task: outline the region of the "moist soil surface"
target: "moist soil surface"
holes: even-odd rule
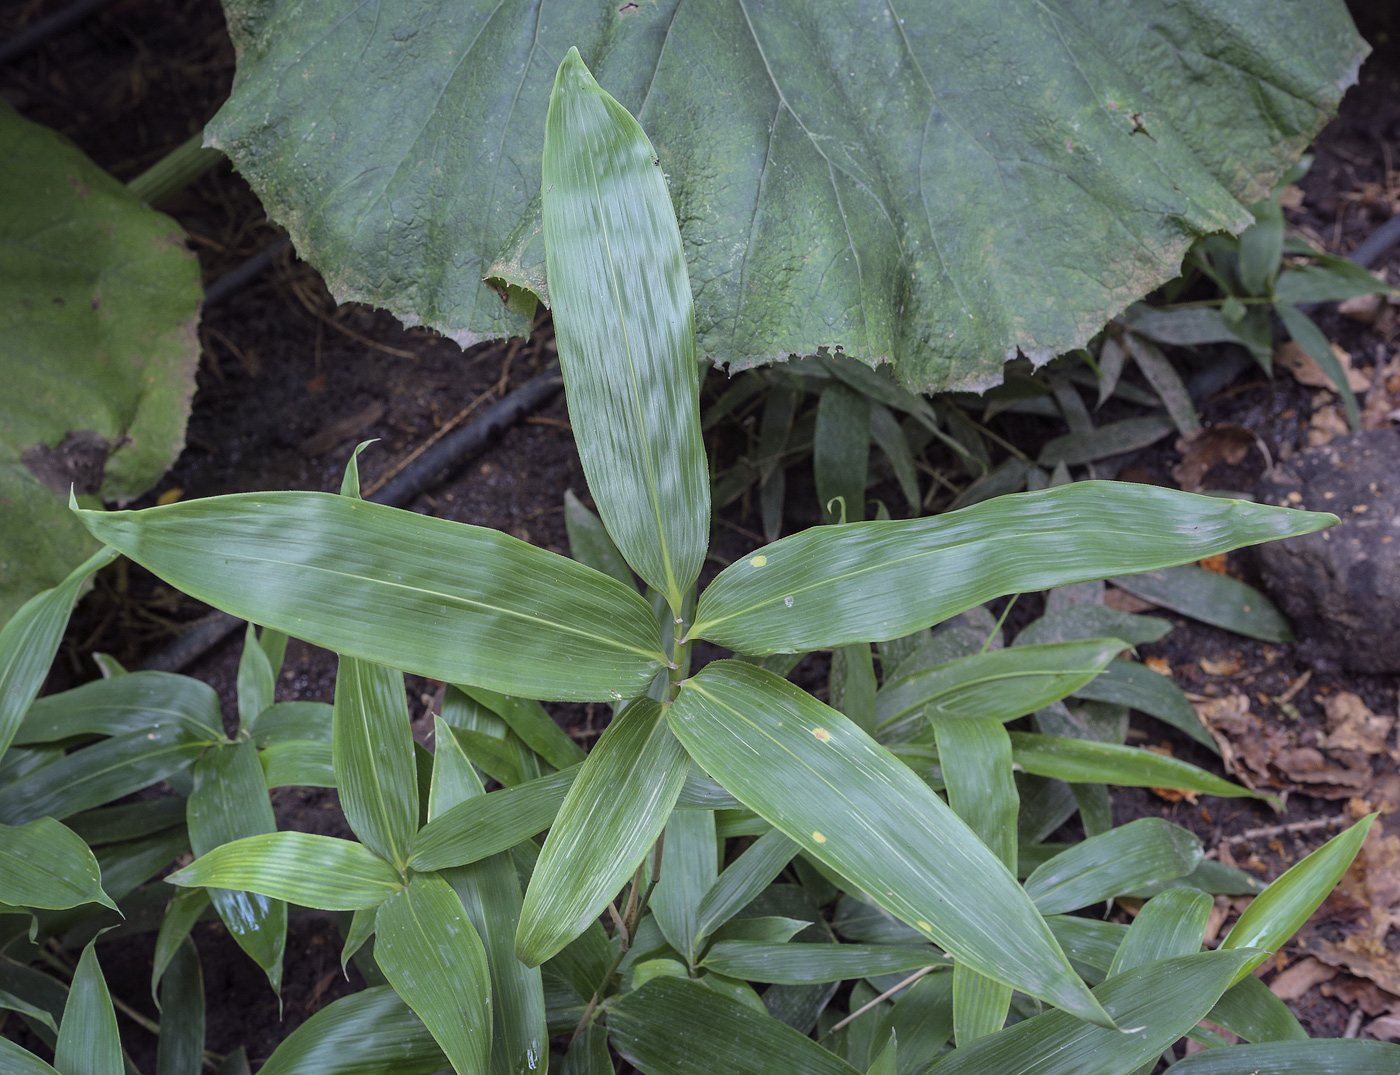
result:
[[[530,339],[485,344],[468,350],[364,306],[337,306],[314,269],[286,254],[250,286],[203,314],[203,351],[185,451],[165,479],[140,504],[253,490],[334,489],[355,444],[375,440],[359,461],[367,492],[425,445],[541,371],[555,357],[551,329],[543,317]],[[118,178],[129,180],[201,128],[229,93],[234,57],[216,0],[118,0],[0,71],[0,93],[28,118],[57,128]],[[1316,640],[1266,645],[1161,610],[1175,628],[1163,641],[1138,650],[1202,702],[1246,694],[1263,724],[1308,747],[1325,736],[1327,698],[1350,691],[1375,714],[1396,714],[1396,677],[1345,674]],[[1329,252],[1345,253],[1400,208],[1400,70],[1393,50],[1374,55],[1315,146],[1316,159],[1288,213],[1291,225]],[[562,395],[556,396],[411,504],[415,511],[498,529],[555,552],[568,553],[561,498],[569,488],[589,502]],[[356,968],[340,972],[341,933],[334,915],[306,914],[291,920],[280,1009],[261,974],[216,921],[196,928],[208,999],[208,1049],[221,1054],[244,1045],[255,1068],[293,1030],[333,999],[364,986]],[[1391,755],[1369,756],[1373,781],[1346,800],[1289,788],[1285,815],[1249,799],[1172,799],[1147,789],[1114,789],[1114,823],[1159,815],[1196,831],[1210,851],[1268,880],[1321,843],[1348,809],[1400,807],[1400,781]],[[48,689],[63,689],[95,677],[94,650],[137,668],[207,610],[132,565],[106,570],[76,613]],[[1306,446],[1327,394],[1248,364],[1201,407],[1204,424],[1249,429],[1263,449],[1207,473],[1206,488],[1250,491],[1268,465]],[[280,238],[248,186],[224,163],[160,206],[187,228],[209,284]],[[1289,1001],[1312,1035],[1339,1036],[1377,1014],[1375,998],[1364,1013],[1366,980],[1344,974]],[[143,932],[104,943],[102,958],[116,997],[154,1019],[147,978],[155,935]],[[1362,324],[1325,307],[1314,316],[1359,367],[1383,368],[1397,356],[1395,317]],[[334,790],[280,789],[273,797],[279,828],[349,836]],[[335,655],[293,640],[277,687],[277,700],[332,700]],[[756,498],[748,495],[720,511],[709,574],[762,541]],[[240,633],[183,669],[217,687],[231,728]],[[1220,772],[1220,760],[1173,729],[1134,714],[1133,739]],[[1181,453],[1166,442],[1119,463],[1118,477],[1169,485]],[[819,521],[810,463],[790,468],[785,533]],[[757,418],[741,414],[710,433],[716,459],[731,463],[753,447]],[[1032,456],[1044,440],[1065,432],[1057,423],[1006,414],[993,428]],[[550,706],[570,735],[588,745],[607,723],[605,705]],[[441,685],[409,677],[409,701],[416,734],[428,743]],[[0,40],[65,5],[35,0],[0,11]],[[141,1070],[154,1070],[154,1037],[123,1015],[123,1040]],[[814,654],[795,669],[793,679],[825,698],[827,660]],[[1008,634],[1040,613],[1043,598],[1028,594],[1010,611]],[[1228,557],[1226,571],[1257,582],[1257,565],[1246,550]],[[898,514],[904,499],[889,482],[871,491]],[[1400,246],[1374,267],[1400,283]],[[712,401],[728,386],[723,373],[711,373],[705,397]],[[1299,822],[1319,825],[1250,837],[1253,830]],[[953,462],[930,457],[934,467],[964,485]],[[1188,366],[1209,364],[1207,356],[1181,356]],[[1301,681],[1285,709],[1273,703]],[[1286,948],[1279,967],[1299,955]]]

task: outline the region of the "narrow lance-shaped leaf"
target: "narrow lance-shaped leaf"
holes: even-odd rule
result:
[[[123,1075],[124,1069],[116,1017],[106,982],[99,964],[94,941],[84,949],[73,978],[61,1021],[55,1050],[54,1065],[64,1075]]]
[[[1212,572],[1190,564],[1113,578],[1114,585],[1136,596],[1195,619],[1250,637],[1273,642],[1292,642],[1293,634],[1287,619],[1263,593],[1233,577]]]
[[[259,1075],[346,1075],[347,1059],[352,1058],[356,1075],[431,1075],[443,1071],[446,1063],[442,1052],[421,1020],[387,984],[341,997],[314,1014],[283,1041],[259,1071]]]
[[[684,593],[696,579],[709,541],[709,478],[700,432],[693,301],[680,238],[668,190],[650,141],[631,115],[599,86],[572,47],[558,69],[546,124],[542,164],[543,230],[550,298],[571,419],[583,467],[603,521],[625,558],[643,579],[665,595],[673,613],[679,616]]]
[[[18,827],[0,826],[0,902],[11,906],[44,909],[62,909],[95,902],[116,910],[116,906],[102,889],[100,866],[86,843],[68,828],[52,818],[43,817]]]
[[[187,676],[144,670],[112,679],[102,679],[36,700],[27,711],[14,739],[14,745],[54,742],[76,736],[110,736],[174,725],[183,728],[190,738],[208,741],[221,740],[224,731],[217,692],[207,684]]]
[[[1027,879],[1024,888],[1044,915],[1052,915],[1082,908],[1149,883],[1173,880],[1188,875],[1202,859],[1200,840],[1187,830],[1158,818],[1142,818],[1074,845],[1037,868]]]
[[[692,967],[698,953],[700,903],[716,880],[718,872],[714,812],[707,810],[673,810],[665,829],[664,855],[660,878],[651,896],[650,907],[664,936]]]
[[[0,757],[7,749],[27,710],[40,691],[56,654],[74,604],[87,581],[97,570],[116,559],[113,550],[100,550],[71,572],[63,582],[30,598],[0,630]]]
[[[187,803],[187,821],[191,848],[198,857],[234,840],[276,832],[276,824],[256,746],[247,739],[213,748],[194,765],[194,788]],[[208,892],[221,918],[238,945],[265,970],[274,991],[280,991],[287,930],[287,909],[285,903],[262,894],[213,887]]]
[[[9,1039],[0,1039],[0,1060],[4,1065],[4,1070],[10,1075],[65,1075]]]
[[[1148,751],[1117,744],[1011,731],[1013,757],[1017,765],[1026,772],[1072,783],[1105,783],[1123,786],[1172,787],[1226,797],[1250,796],[1270,801],[1272,797],[1246,789],[1188,763]]]
[[[880,904],[974,969],[1090,1020],[1109,1022],[1065,959],[1043,920],[1009,870],[919,778],[841,715],[775,675],[738,661],[715,662],[687,681],[670,713],[671,725],[692,756],[738,798],[797,842],[808,854],[864,888]],[[969,902],[965,893],[976,891],[979,899]]]
[[[204,1050],[206,1023],[205,996],[200,959],[192,941],[187,936],[180,946],[164,978],[156,1067],[156,1075],[197,1075],[201,1070]]]
[[[377,905],[402,887],[393,867],[356,842],[301,832],[278,832],[223,844],[167,878],[168,883],[184,886],[213,886],[254,892],[321,910],[354,910]]]
[[[179,503],[138,512],[78,513],[96,536],[188,594],[231,613],[338,652],[448,682],[467,682],[530,698],[595,701],[634,697],[666,662],[652,612],[637,592],[587,567],[498,532],[331,494],[293,492],[240,494]],[[208,569],[215,549],[220,569]]]
[[[1359,851],[1377,815],[1372,814],[1331,839],[1286,871],[1253,900],[1222,943],[1222,949],[1251,948],[1261,950],[1235,977],[1237,982],[1278,950],[1308,919],[1340,880]]]
[[[492,1033],[490,975],[483,945],[455,892],[439,875],[419,874],[404,888],[380,905],[376,918],[375,958],[400,997],[419,1015],[459,1075],[488,1075]]]
[[[179,949],[211,902],[208,890],[201,888],[177,890],[167,908],[157,935],[155,950],[152,960],[151,985],[152,999],[158,1001],[160,981]]]
[[[1391,1075],[1400,1070],[1400,1046],[1387,1042],[1352,1039],[1317,1039],[1305,1041],[1275,1042],[1206,1050],[1185,1058],[1169,1069],[1176,1075],[1312,1075]]]
[[[798,845],[777,829],[770,829],[750,846],[721,873],[702,898],[697,914],[697,945],[756,897],[774,880],[798,851]]]
[[[273,704],[275,691],[275,673],[267,653],[259,643],[255,626],[250,622],[246,628],[244,645],[240,658],[237,675],[237,699],[240,728],[250,734],[253,730],[257,719],[264,709]]]
[[[1335,523],[1335,515],[1294,511],[1125,483],[1086,481],[1046,490],[1002,497],[930,519],[853,524],[839,529],[815,528],[767,546],[727,567],[701,596],[691,634],[749,655],[835,647],[856,641],[881,641],[903,636],[995,597],[1179,564],[1248,544],[1310,532]]]
[[[871,435],[870,405],[864,397],[842,384],[836,383],[823,389],[819,402],[813,451],[813,469],[822,519],[829,523],[858,522],[865,518],[865,496]]]
[[[584,931],[622,887],[662,831],[685,779],[690,759],[668,727],[659,703],[644,697],[633,702],[616,717],[593,748],[568,793],[546,841],[525,896],[516,943],[518,957],[528,965],[539,965]]]
[[[406,864],[409,845],[418,830],[418,787],[403,674],[377,664],[342,656],[339,662],[334,699],[332,754],[340,800],[351,828],[367,848],[397,867]]]
[[[1149,900],[1134,919],[1109,968],[1109,976],[1115,975],[1156,960],[1195,953],[1201,949],[1212,903],[1210,896],[1196,889],[1184,887],[1167,890]]]
[[[715,943],[702,961],[702,966],[729,977],[763,983],[800,984],[837,981],[894,973],[906,973],[927,966],[948,966],[942,953],[930,946],[808,943],[768,943],[743,940],[722,940]]]

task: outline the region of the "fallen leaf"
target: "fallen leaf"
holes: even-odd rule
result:
[[[1172,669],[1169,661],[1165,658],[1157,656],[1148,656],[1144,661],[1145,666],[1154,671],[1164,676],[1170,677],[1172,673]]]
[[[1391,1040],[1400,1039],[1400,1015],[1391,1014],[1377,1018],[1365,1027],[1365,1031],[1368,1036],[1378,1040]]]
[[[1298,1000],[1310,990],[1321,983],[1329,981],[1337,976],[1339,969],[1324,964],[1312,957],[1307,957],[1298,961],[1276,976],[1269,985],[1270,990],[1282,1000]]]
[[[1300,788],[1308,794],[1324,798],[1351,798],[1356,791],[1363,790],[1371,784],[1372,776],[1369,767],[1339,767],[1314,747],[1292,747],[1278,751],[1273,758],[1274,765]]]
[[[1239,672],[1242,667],[1242,662],[1236,658],[1228,658],[1221,660],[1216,660],[1209,658],[1201,658],[1199,663],[1203,671],[1209,675],[1218,676],[1230,676]]]
[[[1221,575],[1228,575],[1226,555],[1222,553],[1198,561],[1198,565],[1205,570]]]
[[[1351,297],[1338,305],[1338,312],[1344,317],[1367,324],[1373,324],[1377,319],[1383,303],[1382,295],[1375,293]]]
[[[1113,586],[1108,586],[1105,591],[1102,605],[1119,611],[1131,613],[1141,613],[1156,610],[1158,606],[1150,602],[1137,597]]]
[[[1360,751],[1372,755],[1388,752],[1387,743],[1395,723],[1395,718],[1376,715],[1369,709],[1361,698],[1353,693],[1343,691],[1326,698],[1324,702],[1328,733],[1318,744],[1328,750]]]
[[[1332,388],[1332,382],[1313,358],[1295,341],[1289,340],[1276,347],[1273,357],[1275,364],[1287,369],[1299,383],[1311,387]],[[1370,387],[1370,380],[1358,371],[1351,368],[1351,354],[1333,342],[1332,350],[1346,374],[1351,388],[1356,392]]]
[[[1400,996],[1386,992],[1370,980],[1343,974],[1330,982],[1323,984],[1320,991],[1326,997],[1336,999],[1349,1006],[1357,1007],[1370,1017],[1400,1010]]]
[[[1183,454],[1182,461],[1173,468],[1172,477],[1184,491],[1199,490],[1208,472],[1218,463],[1237,464],[1243,461],[1256,441],[1255,435],[1247,429],[1237,425],[1222,423],[1178,439],[1174,448]]]
[[[1192,805],[1196,805],[1200,792],[1182,789],[1159,787],[1152,787],[1151,792],[1165,801],[1174,803],[1184,801]]]
[[[1345,419],[1337,407],[1331,404],[1322,406],[1315,410],[1310,420],[1307,435],[1308,445],[1314,447],[1327,444],[1336,437],[1348,433],[1349,429]]]

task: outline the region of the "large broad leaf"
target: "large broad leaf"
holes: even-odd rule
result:
[[[1025,881],[1026,890],[1043,914],[1053,915],[1079,909],[1134,889],[1140,885],[1185,877],[1202,859],[1201,841],[1188,831],[1159,818],[1143,818],[1076,844],[1038,867]]]
[[[0,623],[38,590],[56,584],[93,549],[91,542],[62,506],[70,489],[123,502],[146,491],[175,460],[182,446],[199,351],[195,330],[200,299],[199,266],[176,222],[150,209],[59,134],[23,119],[6,103],[0,103],[0,377],[8,396],[0,415]]]
[[[550,103],[543,150],[543,228],[555,328],[571,418],[582,464],[603,521],[625,558],[645,581],[664,594],[675,616],[681,615],[683,595],[697,578],[709,540],[709,477],[700,433],[693,305],[680,237],[666,184],[650,141],[632,116],[599,86],[572,48],[560,65]]]
[[[1332,1075],[1393,1075],[1400,1070],[1400,1046],[1387,1042],[1363,1040],[1319,1040],[1279,1042],[1206,1050],[1185,1058],[1169,1069],[1177,1075]]]
[[[466,682],[535,699],[606,700],[636,696],[665,662],[653,613],[638,593],[593,570],[500,533],[332,494],[291,492],[224,496],[132,512],[79,512],[93,534],[194,597],[239,616],[341,653],[442,680]],[[210,556],[218,556],[218,571],[210,571]]]
[[[380,905],[376,917],[376,960],[397,992],[421,1018],[451,1062],[458,1075],[487,1075],[492,1035],[491,1006],[491,980],[484,947],[459,898],[440,876],[420,873],[407,886]]]
[[[1005,496],[937,517],[810,529],[765,547],[727,567],[701,596],[691,634],[749,655],[828,648],[856,641],[882,641],[900,637],[1003,594],[1036,590],[1177,564],[1245,545],[1309,532],[1334,524],[1335,515],[1293,511],[1133,484],[1087,481],[1035,492]]]
[[[687,682],[670,712],[671,725],[689,753],[748,806],[784,832],[808,854],[864,888],[873,899],[974,969],[1090,1020],[1107,1021],[1056,945],[1043,919],[1008,869],[919,778],[846,718],[774,674],[740,661],[714,662]]]
[[[366,8],[349,0],[226,0],[240,65],[234,95],[208,129],[341,300],[368,300],[464,341],[522,332],[526,323],[480,283],[489,274],[544,292],[536,198],[548,95],[557,62],[574,45],[602,83],[650,132],[680,210],[703,354],[750,364],[834,344],[865,360],[894,359],[909,385],[947,387],[994,383],[1004,356],[1020,348],[1038,358],[1079,346],[1129,302],[1175,274],[1194,235],[1249,225],[1249,214],[1335,106],[1365,51],[1339,0],[1281,8],[1268,0],[1198,0],[1165,8],[1151,0],[1105,5],[1083,0],[1030,8],[1010,0],[931,5],[780,3],[576,3],[554,12],[533,4],[396,0]]]
[[[0,903],[29,908],[61,909],[94,902],[116,909],[115,905],[102,888],[100,867],[87,845],[67,827],[49,817],[42,817],[18,827],[0,826]]]
[[[548,837],[525,894],[516,943],[518,957],[528,965],[535,966],[556,954],[594,921],[634,871],[665,826],[686,775],[689,759],[668,726],[660,705],[648,697],[633,702],[616,717],[594,747],[569,790]]]
[[[260,1075],[428,1075],[442,1071],[447,1061],[422,1021],[388,985],[373,987],[338,999],[317,1012],[287,1037],[260,1069]]]

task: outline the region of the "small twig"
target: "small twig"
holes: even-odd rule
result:
[[[1358,1007],[1351,1012],[1346,1027],[1344,1031],[1343,1038],[1352,1039],[1358,1036],[1363,1015],[1362,1009]]]
[[[618,912],[615,901],[610,901],[607,908],[609,915],[613,922],[621,943],[627,946],[629,939],[629,935],[623,915]]]
[[[1345,825],[1348,820],[1344,815],[1330,817],[1250,829],[1236,835],[1224,838],[1221,843],[1231,845],[1290,834],[1315,831]]]
[[[835,1024],[817,1040],[822,1041],[831,1034],[843,1028],[865,1013],[934,970],[940,966],[936,964],[923,967],[916,971],[889,989],[874,998]]]

